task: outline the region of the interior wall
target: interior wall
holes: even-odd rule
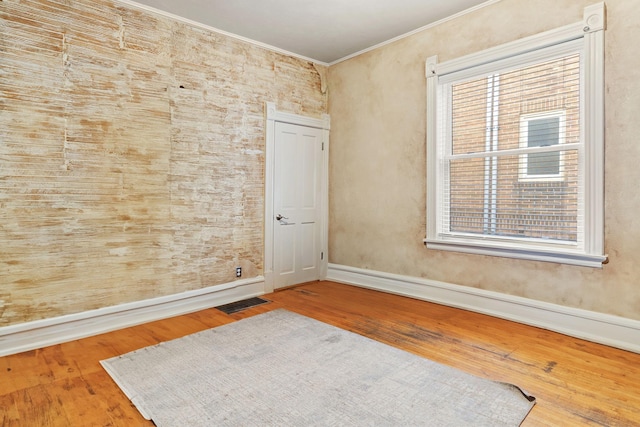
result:
[[[426,96],[425,59],[436,54],[441,62],[561,26],[582,21],[584,7],[593,4],[595,0],[538,0],[534,2],[503,0],[473,12],[430,28],[409,37],[329,67],[329,112],[331,116],[329,262],[337,264],[430,279],[640,320],[640,265],[637,261],[640,251],[640,222],[636,218],[640,208],[640,197],[636,183],[640,181],[640,146],[637,142],[640,89],[640,58],[633,47],[640,44],[640,3],[626,0],[607,0],[606,69],[605,249],[610,261],[601,269],[432,250],[426,249],[422,242],[426,232],[426,162],[425,133]]]
[[[243,266],[243,278],[263,275],[264,157],[264,101],[274,101],[280,110],[317,117],[327,112],[326,96],[321,93],[319,74],[312,64],[171,19],[105,0],[4,0],[0,2],[0,48],[1,56],[0,88],[0,326],[63,315],[235,281],[235,266]]]

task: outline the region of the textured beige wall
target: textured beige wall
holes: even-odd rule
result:
[[[424,65],[425,58],[437,54],[444,61],[553,28],[581,21],[584,7],[593,4],[594,0],[503,0],[480,10],[444,23],[397,42],[330,67],[329,72],[329,111],[332,117],[330,165],[330,204],[329,259],[331,263],[437,280],[640,320],[640,222],[637,218],[640,211],[640,167],[640,145],[637,140],[640,132],[640,58],[635,47],[640,45],[640,2],[633,0],[607,0],[608,26],[606,33],[606,158],[605,248],[611,261],[601,269],[427,250],[422,243],[425,233],[425,115],[426,111]]]
[[[319,72],[311,64],[182,23],[103,0],[2,0],[0,10],[0,326],[57,316],[235,281],[235,266],[243,266],[243,278],[263,274],[264,150],[263,102],[274,101],[281,110],[318,117],[327,111],[326,96],[321,93]]]

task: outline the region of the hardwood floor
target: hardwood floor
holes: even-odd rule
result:
[[[640,425],[640,355],[483,315],[402,297],[330,282],[313,282],[266,295],[273,302],[230,315],[211,309],[7,357],[0,358],[0,426],[153,426],[152,422],[144,420],[99,364],[101,360],[140,348],[278,308],[284,308],[369,337],[385,343],[482,377],[515,384],[537,397],[537,403],[522,426],[577,426],[586,425],[625,426]]]

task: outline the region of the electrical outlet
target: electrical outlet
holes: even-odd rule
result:
[[[240,267],[236,267],[236,277],[241,277],[242,273],[242,268]]]

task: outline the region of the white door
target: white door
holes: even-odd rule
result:
[[[274,289],[320,279],[321,251],[321,200],[322,184],[321,179],[323,158],[322,153],[322,129],[284,123],[276,122],[275,129],[273,222],[274,262]]]

